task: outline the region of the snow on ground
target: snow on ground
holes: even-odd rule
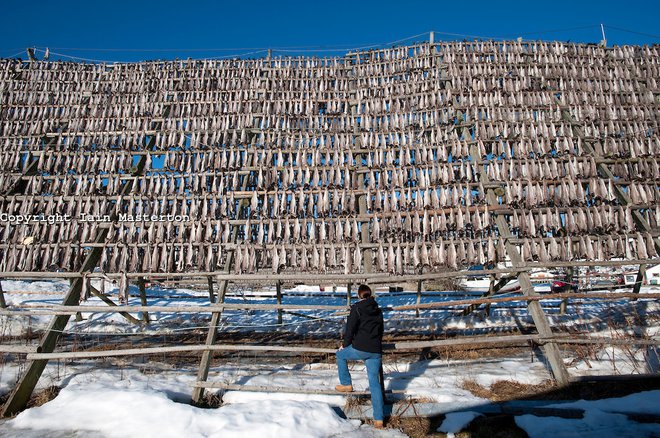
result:
[[[654,423],[639,423],[631,420],[623,413],[660,415],[660,390],[632,394],[625,397],[588,401],[584,400],[547,406],[548,407],[584,409],[585,413],[583,419],[569,419],[554,417],[539,417],[532,415],[519,416],[515,418],[516,424],[527,432],[531,438],[553,438],[557,437],[576,438],[601,438],[607,436],[643,438],[644,437],[660,437],[660,424]]]
[[[141,372],[135,369],[99,368],[89,364],[70,367],[68,374],[57,382],[65,387],[55,399],[37,408],[28,409],[12,420],[0,425],[0,435],[18,437],[37,430],[46,433],[61,431],[63,435],[93,432],[106,438],[132,436],[159,437],[231,437],[246,436],[275,437],[319,437],[342,436],[365,437],[394,437],[405,436],[394,430],[378,431],[356,420],[342,419],[333,408],[344,404],[344,397],[322,401],[314,400],[317,396],[301,395],[291,397],[286,394],[273,394],[269,397],[228,401],[222,407],[215,409],[200,409],[187,404],[195,372],[183,373],[179,370],[165,370],[156,374]]]
[[[107,437],[132,435],[157,436],[216,436],[221,429],[224,436],[244,435],[275,436],[399,436],[396,431],[382,432],[339,417],[334,410],[345,405],[346,396],[242,392],[230,391],[223,395],[224,407],[207,410],[195,408],[188,404],[197,369],[193,366],[179,368],[151,357],[149,362],[137,363],[120,359],[105,361],[50,361],[39,384],[40,389],[54,384],[63,388],[57,398],[39,408],[29,409],[13,420],[0,424],[0,436],[92,436]],[[488,402],[461,388],[468,379],[487,386],[501,379],[537,385],[550,377],[547,367],[535,357],[526,354],[504,358],[480,358],[473,360],[440,360],[385,363],[386,389],[405,390],[408,396],[465,409]],[[619,337],[632,334],[657,337],[660,331],[658,302],[645,300],[608,303],[585,300],[561,316],[556,309],[549,311],[552,323],[599,336]],[[386,312],[386,333],[393,334],[402,332],[479,334],[496,331],[506,332],[532,323],[525,310],[513,302],[493,306],[490,317],[478,313],[466,318],[447,308],[422,311],[419,319],[413,312]],[[297,388],[332,389],[337,382],[336,365],[329,363],[304,364],[297,363],[283,364],[251,363],[244,361],[224,363],[210,370],[209,381]],[[67,333],[95,334],[100,342],[120,334],[131,335],[177,333],[208,328],[208,315],[149,312],[153,322],[146,327],[132,324],[117,314],[83,312],[83,321],[71,319],[66,329]],[[276,326],[277,312],[229,310],[223,312],[221,331],[272,331],[338,336],[345,316],[329,311],[298,311],[308,317],[284,314],[284,326]],[[620,346],[591,350],[584,358],[566,358],[571,375],[658,372],[658,350]],[[2,285],[9,306],[59,304],[68,287],[65,281],[3,281]],[[603,405],[590,405],[584,420],[553,419],[549,429],[594,431],[602,427],[620,430],[630,422]],[[152,287],[147,290],[149,305],[209,305],[206,291]],[[282,300],[286,304],[317,304],[346,305],[346,297],[327,289],[321,293],[316,286],[297,286]],[[44,329],[50,316],[0,317],[0,336],[15,336]],[[0,394],[7,392],[24,370],[24,363],[5,359],[0,365]],[[274,303],[275,299],[269,291],[256,294],[238,290],[226,302]],[[377,298],[381,306],[386,307],[416,303],[416,294],[381,293]],[[516,421],[532,436],[544,436],[541,428],[533,428],[549,420],[520,416]],[[351,368],[357,390],[368,388],[363,364],[355,363]],[[461,294],[423,295],[422,303],[458,299]],[[448,417],[447,431],[452,432],[463,417]],[[139,305],[138,291],[133,289],[129,304]],[[114,300],[117,296],[116,287],[108,283],[106,289]],[[92,297],[82,305],[103,305],[98,299]],[[648,426],[641,426],[639,436],[648,436]]]
[[[243,437],[247,432],[250,436],[269,437],[317,437],[340,436],[350,433],[360,437],[361,422],[357,420],[344,420],[327,404],[315,401],[267,400],[228,405],[217,409],[201,409],[172,401],[160,392],[143,388],[135,389],[112,389],[101,386],[80,387],[71,385],[60,392],[57,398],[42,406],[25,411],[9,422],[9,426],[16,431],[27,429],[47,431],[55,430],[66,431],[95,431],[108,438],[132,436],[157,437]],[[386,436],[395,436],[389,432]]]

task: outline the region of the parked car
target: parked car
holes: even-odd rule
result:
[[[551,285],[551,293],[578,292],[578,286],[577,282],[571,282],[560,280],[554,280]]]

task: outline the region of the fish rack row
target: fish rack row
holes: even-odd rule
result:
[[[495,264],[508,258],[503,239],[445,239],[438,237],[431,241],[400,243],[398,238],[377,244],[341,243],[321,243],[311,244],[304,242],[261,244],[246,243],[225,245],[209,241],[203,243],[174,240],[136,244],[127,244],[122,242],[30,244],[0,246],[0,272],[80,271],[90,248],[102,247],[99,269],[106,273],[169,273],[222,272],[230,253],[234,258],[233,273],[326,273],[341,272],[345,274],[365,273],[365,260],[371,267],[370,272],[404,275],[420,272],[442,272],[448,269],[458,270],[467,266]],[[521,244],[522,259],[527,262],[618,260],[642,260],[658,258],[652,235],[648,233],[621,234],[621,233],[596,236],[588,235],[561,237],[513,239],[509,241]]]
[[[400,131],[410,127],[434,129],[446,125],[435,137],[439,142],[466,136],[453,126],[457,121],[476,124],[472,135],[481,140],[508,134],[506,122],[543,121],[560,122],[564,110],[584,124],[607,124],[606,134],[648,132],[657,126],[658,102],[657,72],[639,69],[658,66],[656,49],[622,48],[616,57],[612,51],[597,49],[586,60],[569,45],[559,52],[541,45],[536,49],[555,54],[562,52],[560,65],[588,69],[601,64],[604,71],[582,71],[573,79],[567,71],[524,71],[539,65],[526,57],[504,63],[490,63],[486,61],[505,46],[483,48],[484,61],[467,63],[463,68],[452,71],[453,63],[444,61],[443,52],[465,54],[467,43],[447,46],[422,45],[407,49],[405,56],[381,58],[373,53],[321,60],[308,67],[278,67],[277,61],[251,61],[207,63],[148,63],[109,66],[41,63],[32,63],[28,67],[8,61],[3,64],[3,139],[14,146],[41,146],[42,135],[58,133],[57,145],[63,149],[117,146],[139,150],[151,131],[156,133],[155,148],[194,146],[223,147],[245,143],[246,130],[321,132]],[[555,129],[551,126],[529,136],[553,139]],[[222,74],[225,70],[241,77],[227,82],[223,93]],[[303,76],[289,82],[277,76],[285,71]],[[402,63],[400,71],[377,71],[390,63]],[[483,85],[487,76],[499,88],[493,92]],[[581,83],[599,88],[577,91]],[[475,78],[476,70],[489,69],[481,78]],[[334,90],[322,81],[325,74],[334,85]],[[136,84],[137,90],[111,89]],[[120,100],[132,95],[136,101],[124,103]],[[152,82],[160,84],[151,90],[143,88]],[[42,89],[49,86],[62,87],[61,91]],[[528,78],[528,82],[516,83],[518,78]],[[277,98],[270,93],[289,93]],[[266,62],[274,63],[272,67],[263,67]]]
[[[345,282],[411,280],[418,282],[417,304],[407,310],[421,310],[422,280],[463,276],[468,265],[510,261],[512,266],[479,272],[493,274],[493,294],[502,274],[516,274],[540,339],[555,339],[526,272],[533,267],[644,264],[659,258],[658,158],[659,54],[657,46],[608,48],[579,44],[531,42],[423,44],[347,54],[343,57],[96,64],[0,61],[0,214],[19,216],[0,225],[0,278],[69,278],[71,286],[47,331],[25,373],[3,408],[3,415],[13,415],[26,404],[74,308],[91,292],[132,322],[137,320],[115,304],[110,296],[91,287],[90,278],[119,279],[120,294],[126,301],[130,281],[138,282],[143,311],[148,311],[145,280],[208,281],[210,305],[199,311],[212,313],[192,400],[201,402],[222,315],[224,295],[230,282],[252,281],[276,283],[278,317],[282,321],[281,281]],[[570,380],[556,342],[550,341],[542,346],[556,380],[564,385]],[[639,285],[628,295],[637,297]]]

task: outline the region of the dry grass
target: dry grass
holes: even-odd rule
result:
[[[61,388],[57,386],[51,386],[41,390],[33,393],[29,400],[26,408],[31,408],[40,406],[54,399],[60,392]],[[11,394],[10,392],[9,392],[0,396],[0,407],[2,407],[8,400]]]
[[[212,393],[209,391],[205,391],[203,398],[201,402],[198,406],[199,407],[213,409],[218,408],[222,406],[222,395],[220,392],[216,393]]]
[[[556,388],[556,384],[551,380],[547,380],[537,385],[527,384],[509,380],[502,380],[495,382],[488,388],[472,380],[464,380],[461,385],[462,388],[467,390],[476,396],[494,401],[505,401],[519,399],[529,398],[539,394],[546,393]]]
[[[432,418],[422,417],[392,417],[385,423],[387,428],[393,428],[398,429],[411,438],[417,438],[433,436],[438,437],[442,437],[446,435],[440,433],[436,433],[435,430],[437,426]]]
[[[40,406],[54,399],[59,393],[61,389],[59,386],[51,386],[35,393],[34,392],[28,403],[27,408],[31,408]]]

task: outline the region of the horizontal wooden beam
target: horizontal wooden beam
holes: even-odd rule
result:
[[[210,389],[221,389],[229,391],[264,392],[289,393],[327,395],[350,396],[366,396],[370,395],[370,391],[354,391],[349,393],[341,392],[331,389],[317,389],[294,387],[281,387],[269,386],[253,385],[231,384],[219,382],[213,382],[199,381],[194,384],[195,387],[200,387]],[[405,394],[407,390],[386,390],[384,394]]]
[[[264,345],[248,345],[220,344],[212,345],[200,344],[194,345],[159,347],[150,347],[126,349],[68,352],[46,353],[30,352],[27,356],[27,360],[74,359],[89,359],[103,357],[114,357],[159,354],[188,353],[200,353],[206,351],[247,351],[291,353],[301,354],[306,353],[329,354],[335,354],[338,349],[328,348]],[[569,344],[650,345],[660,345],[660,339],[620,339],[592,337],[582,339],[563,337],[544,338],[538,335],[497,335],[495,336],[478,336],[429,341],[411,342],[405,342],[384,345],[384,351],[396,351],[415,350],[424,348],[450,347],[467,345],[471,346],[497,344],[525,343],[531,341],[539,344],[543,344],[551,342]]]
[[[272,274],[223,274],[216,271],[198,271],[161,273],[135,272],[124,274],[129,278],[136,278],[143,277],[147,280],[184,278],[188,279],[196,277],[204,278],[212,276],[219,281],[226,280],[234,282],[272,283],[278,280],[283,282],[302,281],[309,281],[313,284],[318,284],[324,282],[344,284],[348,281],[354,282],[365,281],[372,283],[391,283],[424,280],[433,280],[443,278],[454,278],[458,277],[519,272],[525,272],[541,268],[578,267],[595,267],[660,264],[660,258],[648,259],[613,260],[595,261],[579,260],[573,261],[529,262],[522,266],[491,269],[447,271],[422,274],[396,275],[385,273],[339,274],[310,273]],[[0,278],[33,279],[66,279],[79,277],[83,274],[75,272],[11,271],[0,271]],[[92,272],[85,275],[89,278],[119,279],[124,273],[110,273]]]

